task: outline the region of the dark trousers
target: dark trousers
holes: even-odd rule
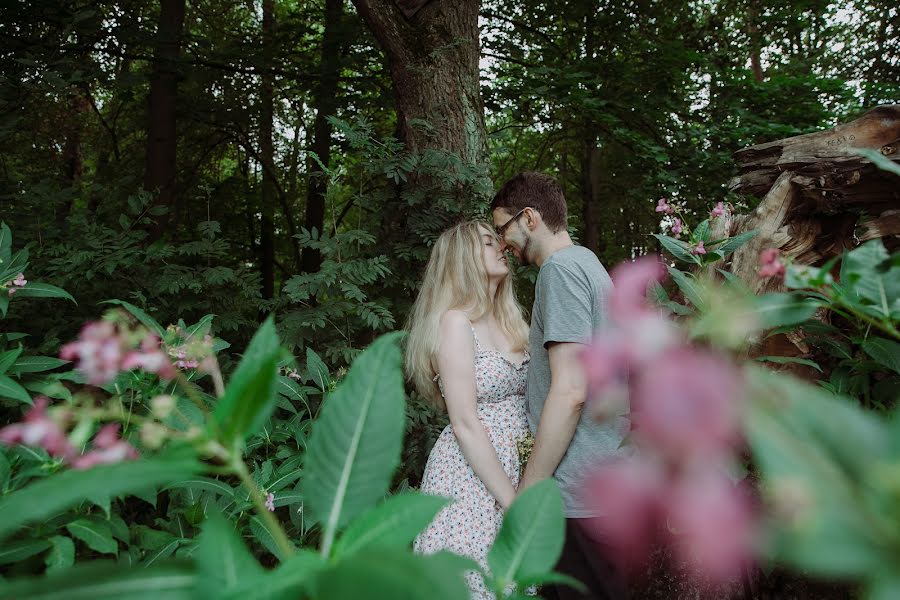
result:
[[[587,593],[582,593],[574,588],[563,585],[555,585],[545,586],[542,591],[542,596],[548,600],[627,600],[629,596],[624,574],[610,559],[610,547],[593,531],[583,526],[589,519],[568,518],[566,522],[566,535],[563,549],[555,570],[581,581],[587,588]]]

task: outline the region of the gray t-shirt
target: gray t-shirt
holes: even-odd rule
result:
[[[532,432],[536,432],[540,417],[551,383],[548,345],[554,342],[590,343],[595,331],[604,327],[607,319],[607,304],[612,282],[607,272],[593,252],[579,245],[561,249],[549,257],[541,267],[537,278],[529,340],[530,360],[526,391],[528,420]],[[600,423],[594,421],[584,410],[571,443],[554,475],[561,488],[568,518],[592,517],[598,515],[582,502],[582,486],[584,478],[605,458],[628,453],[620,445],[630,428],[628,418],[614,417]]]

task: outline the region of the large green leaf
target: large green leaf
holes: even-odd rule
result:
[[[338,529],[372,505],[386,493],[392,474],[400,460],[405,413],[404,390],[399,343],[400,333],[392,333],[380,337],[354,361],[349,372],[338,388],[326,399],[319,418],[314,422],[307,450],[305,486],[306,508],[310,517],[323,525],[322,552],[327,555]]]
[[[529,578],[544,575],[553,570],[563,546],[565,531],[563,500],[556,480],[548,479],[532,486],[520,494],[507,511],[496,539],[488,555],[488,564],[493,578],[502,586],[522,578]]]
[[[820,304],[793,293],[770,293],[757,298],[754,313],[758,319],[760,329],[766,329],[790,325],[796,325],[810,319]]]
[[[874,163],[878,168],[887,172],[900,176],[900,166],[894,161],[888,158],[879,151],[874,149],[866,148],[854,148],[852,152],[868,159]]]
[[[77,519],[66,524],[66,528],[72,536],[84,542],[88,547],[97,552],[102,553],[116,554],[118,551],[118,544],[113,538],[109,525],[103,521],[92,519]]]
[[[3,265],[9,262],[11,255],[12,234],[10,229],[5,222],[0,222],[0,265]]]
[[[719,246],[718,241],[710,243],[708,247],[714,248],[715,251],[719,253],[724,257],[738,249],[758,234],[758,230],[754,229],[741,233],[735,237],[726,238]]]
[[[326,391],[330,380],[328,368],[318,355],[309,346],[306,350],[306,373],[307,381],[312,381],[321,391]]]
[[[50,574],[70,567],[74,564],[75,550],[75,546],[73,541],[69,537],[56,535],[50,538],[51,550],[47,555],[45,559],[45,563],[47,567],[47,573]]]
[[[877,315],[883,318],[890,316],[892,307],[900,296],[900,265],[890,265],[887,252],[880,238],[865,243],[844,256],[841,266],[841,286],[846,292],[846,297],[859,303],[870,304]]]
[[[0,374],[5,374],[21,355],[23,349],[20,345],[19,347],[0,353]]]
[[[703,296],[703,292],[692,275],[684,272],[677,268],[669,266],[668,270],[670,274],[687,300],[691,302],[699,311],[705,311],[708,305]]]
[[[213,414],[213,423],[217,437],[226,445],[240,443],[259,429],[270,416],[275,406],[274,384],[277,373],[277,363],[280,352],[279,342],[272,317],[269,317],[255,334],[227,386],[224,397],[220,400]]]
[[[900,374],[900,343],[882,338],[869,338],[862,343],[862,349],[879,364]]]
[[[48,549],[51,545],[48,540],[30,539],[23,541],[19,541],[5,544],[0,550],[0,565],[4,565],[13,563],[27,559]]]
[[[466,569],[478,569],[473,562],[447,552],[442,552],[428,556],[417,555],[397,549],[374,548],[368,551],[362,551],[338,563],[333,568],[319,572],[314,585],[314,597],[332,600],[356,600],[363,598],[370,600],[464,600],[470,597],[463,575]]]
[[[16,298],[27,297],[56,298],[66,299],[77,304],[74,298],[67,292],[61,288],[53,285],[41,282],[33,282],[29,281],[26,286],[17,290],[15,294]]]
[[[10,370],[14,374],[30,373],[48,371],[69,363],[70,362],[55,357],[35,356],[24,356],[16,359]]]
[[[244,579],[261,576],[263,572],[262,568],[246,547],[235,530],[233,524],[212,509],[201,527],[201,533],[199,537],[199,546],[194,554],[198,568],[198,593],[204,597],[211,597],[221,590],[230,590],[241,586]]]
[[[182,452],[177,455],[132,461],[118,464],[97,467],[82,471],[67,471],[36,482],[6,496],[0,500],[0,540],[28,523],[46,520],[69,507],[95,497],[98,489],[109,497],[186,478],[202,470],[202,466],[193,455]]]
[[[27,404],[33,404],[30,394],[22,386],[7,376],[5,375],[0,375],[0,397],[4,397],[14,399]]]
[[[699,258],[693,254],[690,246],[684,242],[662,234],[653,234],[660,242],[663,247],[675,258],[683,262],[691,264],[700,264]]]
[[[285,561],[288,557],[277,542],[272,532],[266,523],[256,515],[250,517],[250,529],[257,541],[273,555],[281,561]]]
[[[0,598],[27,598],[31,600],[158,600],[191,600],[197,597],[195,593],[196,578],[193,563],[182,561],[171,561],[148,567],[127,568],[119,564],[100,562],[79,565],[46,577],[8,582],[0,587]]]
[[[121,306],[130,313],[140,322],[154,332],[162,339],[165,335],[165,328],[161,325],[152,317],[142,309],[126,301],[115,299],[111,299],[100,303],[105,304],[112,304]]]
[[[343,557],[373,546],[402,548],[407,546],[414,540],[415,536],[431,522],[440,509],[449,502],[447,498],[411,492],[407,492],[390,497],[352,522],[334,546],[333,556]]]
[[[273,571],[265,572],[261,576],[251,577],[244,577],[239,587],[224,597],[239,600],[250,598],[257,600],[294,600],[307,597],[303,592],[309,589],[314,582],[316,574],[328,565],[320,554],[308,549],[300,548],[296,553],[283,562]]]

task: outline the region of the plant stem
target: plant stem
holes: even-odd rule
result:
[[[259,515],[268,529],[285,558],[293,555],[295,550],[277,519],[267,508],[261,492],[252,478],[244,462],[238,456],[230,462],[234,471],[238,476],[249,493]]]

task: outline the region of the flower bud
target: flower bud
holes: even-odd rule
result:
[[[151,402],[151,409],[154,416],[159,419],[165,419],[171,414],[175,407],[175,399],[169,395],[160,395],[153,398]]]

